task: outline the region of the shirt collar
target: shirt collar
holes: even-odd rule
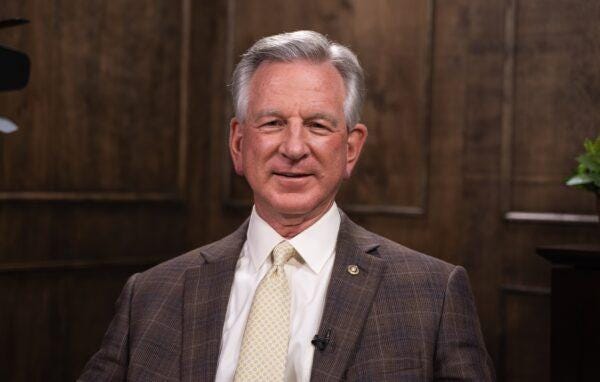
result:
[[[294,237],[288,240],[293,246],[312,271],[318,274],[321,270],[326,262],[334,253],[341,220],[339,211],[335,202],[334,202],[329,210],[315,223]],[[248,255],[256,270],[260,268],[268,258],[273,247],[285,239],[280,235],[265,221],[261,218],[253,207],[249,222],[247,237]]]

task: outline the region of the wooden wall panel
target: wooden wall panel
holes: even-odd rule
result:
[[[0,337],[2,341],[0,348],[0,379],[4,381],[72,381],[77,378],[84,364],[97,349],[104,333],[114,313],[114,303],[125,281],[130,274],[141,269],[141,266],[87,266],[83,264],[81,269],[62,270],[58,268],[52,269],[0,269],[0,303],[3,312],[11,312],[0,316]]]
[[[342,190],[339,200],[350,211],[414,214],[422,214],[426,208],[428,172],[428,134],[430,110],[430,85],[433,18],[433,1],[402,0],[393,2],[379,1],[324,2],[320,1],[296,2],[266,1],[230,1],[230,25],[232,57],[235,62],[241,53],[262,36],[301,29],[314,29],[352,48],[358,55],[366,72],[368,94],[362,120],[369,128],[369,137],[363,158],[353,178]],[[251,195],[244,181],[236,176],[227,165],[225,176],[230,185],[230,203],[247,205]]]
[[[516,51],[512,51],[510,35],[511,22],[515,22],[512,32],[520,33],[516,2],[506,1],[455,3],[451,6],[438,3],[436,10],[436,32],[454,19],[461,34],[439,37],[443,32],[436,33],[432,138],[434,145],[440,120],[447,121],[452,109],[437,106],[449,103],[456,106],[455,113],[463,118],[463,131],[455,130],[455,124],[444,125],[454,131],[447,143],[452,144],[462,134],[462,149],[459,153],[463,183],[458,185],[462,197],[457,215],[442,217],[447,224],[461,222],[462,226],[443,231],[433,224],[423,229],[431,235],[430,240],[443,240],[443,232],[450,232],[461,237],[457,246],[430,253],[443,258],[456,249],[462,255],[448,258],[465,266],[469,272],[488,348],[494,358],[501,380],[549,380],[549,342],[543,325],[548,319],[548,304],[540,297],[506,296],[502,284],[519,284],[528,290],[549,287],[549,264],[534,254],[536,246],[552,243],[598,243],[597,226],[561,224],[563,216],[547,216],[559,223],[553,225],[524,223],[504,220],[505,212],[516,211],[515,206],[505,201],[511,201],[511,191],[516,195],[517,191],[504,181],[514,175],[503,177],[506,163],[517,163],[516,141],[503,144],[506,123],[506,106],[527,105],[529,100],[516,97],[512,101],[506,96],[506,89],[523,87],[520,81],[529,75],[523,71],[520,78],[505,75],[507,58],[516,57],[517,68],[519,55],[527,55],[530,47],[516,45]],[[554,164],[552,156],[569,148],[563,141],[543,138],[535,154]],[[595,24],[590,20],[599,15],[600,9],[588,2],[588,15],[561,21],[579,25],[580,30],[593,31]],[[561,184],[572,169],[574,152],[570,157],[563,155],[561,165],[567,170],[563,178],[549,186],[571,192]],[[567,211],[573,214],[578,211],[561,210],[546,193],[539,192],[536,196],[548,207],[547,212]],[[587,203],[592,196],[585,193],[573,191],[571,197]],[[530,125],[520,125],[516,134],[530,135]],[[417,248],[425,248],[423,235],[414,239]],[[431,204],[437,203],[436,187],[431,188]],[[533,354],[527,354],[520,360],[521,349],[535,349]],[[442,167],[451,170],[455,164],[450,158]],[[441,87],[453,76],[454,88]],[[431,163],[437,163],[441,157],[433,150]],[[504,312],[509,309],[511,323],[505,323]],[[583,63],[595,54],[588,50],[584,55]],[[573,135],[582,134],[580,125],[574,127]],[[578,114],[582,119],[590,111],[581,109]],[[453,52],[457,57],[439,56],[445,52]],[[539,15],[534,19],[542,24],[545,16]],[[445,189],[454,193],[456,185]],[[543,98],[550,89],[543,89]],[[444,65],[453,65],[445,70]],[[534,322],[530,317],[540,319]]]
[[[0,381],[54,381],[75,380],[87,360],[99,348],[101,339],[114,312],[114,303],[128,276],[190,249],[186,234],[188,179],[207,185],[202,166],[206,159],[204,154],[190,167],[187,160],[189,114],[187,100],[189,83],[190,2],[146,1],[134,2],[8,0],[1,4],[0,18],[23,17],[32,21],[28,25],[0,31],[0,43],[25,51],[33,61],[30,84],[23,91],[0,93],[0,115],[16,122],[21,129],[9,135],[0,134],[0,337]],[[193,196],[202,199],[202,189]]]
[[[536,247],[553,244],[599,243],[596,221],[593,195],[563,186],[576,164],[574,158],[581,152],[583,138],[596,136],[598,132],[598,80],[594,64],[598,45],[591,36],[598,36],[597,19],[600,15],[600,9],[594,1],[567,2],[563,1],[531,1],[505,0],[504,63],[501,135],[499,186],[493,192],[499,199],[502,217],[509,220],[496,226],[496,232],[489,244],[496,243],[498,252],[495,256],[502,258],[502,284],[519,285],[520,291],[508,291],[502,288],[503,300],[500,307],[503,319],[498,358],[501,381],[549,380],[549,305],[543,299],[528,295],[528,291],[547,289],[550,284],[550,265],[535,255]]]
[[[184,238],[185,232],[185,223],[182,218],[184,211],[183,206],[167,204],[157,206],[145,204],[126,205],[117,203],[104,204],[72,203],[63,204],[37,202],[15,203],[1,202],[0,208],[0,263],[10,264],[31,261],[91,259],[102,260],[125,258],[167,257],[180,253],[187,248]]]
[[[501,380],[518,382],[541,381],[548,381],[550,377],[550,307],[549,290],[538,288],[526,288],[509,286],[503,288],[501,297],[502,303],[502,316],[503,352],[505,356],[499,365],[498,373]]]
[[[9,9],[3,13],[32,19],[32,24],[2,31],[1,42],[28,53],[32,62],[30,83],[24,91],[0,94],[0,114],[13,120],[20,126],[20,130],[8,136],[0,136],[0,199],[151,200],[177,199],[185,158],[179,158],[185,148],[185,119],[180,114],[183,102],[188,102],[181,94],[188,81],[181,67],[188,25],[182,21],[181,3],[149,1],[132,3],[127,1],[92,2],[56,1],[52,2],[31,0],[22,2],[9,2]]]
[[[445,71],[445,76],[460,84],[464,82],[464,88],[449,88],[439,95],[442,104],[457,97],[465,97],[460,109],[453,111],[457,114],[458,124],[462,126],[463,148],[457,155],[462,166],[458,172],[462,182],[459,192],[462,196],[456,201],[458,213],[446,221],[446,225],[461,221],[462,228],[456,228],[455,232],[461,232],[462,239],[459,246],[447,250],[460,252],[461,257],[458,263],[468,269],[487,346],[497,368],[500,355],[499,338],[499,290],[503,277],[502,267],[507,250],[502,239],[503,227],[501,217],[499,184],[501,141],[502,81],[504,50],[504,26],[503,19],[505,8],[503,1],[475,2],[466,0],[462,9],[454,14],[461,22],[463,34],[455,34],[454,39],[466,45],[461,53],[457,53],[460,59],[458,69]],[[440,50],[451,49],[439,47]]]
[[[582,150],[583,138],[593,138],[599,133],[600,117],[600,99],[598,95],[600,84],[597,61],[597,55],[600,50],[600,29],[593,27],[598,16],[598,5],[592,1],[582,1],[575,3],[556,0],[550,1],[527,1],[509,0],[507,16],[507,69],[505,79],[507,102],[504,127],[505,142],[503,163],[506,179],[505,209],[512,212],[507,217],[520,217],[513,211],[590,215],[575,217],[574,220],[594,221],[595,201],[593,197],[582,198],[579,191],[564,186],[565,179],[570,175],[576,165],[575,158]],[[552,216],[541,215],[537,218],[552,219]],[[559,214],[554,220],[562,219]]]
[[[187,104],[189,41],[189,10],[183,18],[187,0],[178,3],[147,1],[133,5],[128,2],[84,2],[63,1],[47,2],[32,0],[23,2],[10,1],[2,7],[2,17],[23,17],[32,21],[29,25],[1,30],[0,42],[28,53],[32,62],[31,80],[27,88],[17,92],[0,93],[0,114],[17,122],[21,130],[9,135],[0,135],[0,259],[4,263],[77,259],[112,259],[124,257],[169,257],[186,249],[183,213],[187,171]]]

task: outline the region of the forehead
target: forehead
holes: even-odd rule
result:
[[[345,89],[343,80],[337,69],[330,62],[314,63],[306,61],[296,61],[294,62],[266,62],[261,64],[251,78],[249,89],[249,105],[250,112],[265,108],[279,108],[283,107],[310,108],[314,107],[336,109],[331,111],[337,112],[342,111],[345,95]]]

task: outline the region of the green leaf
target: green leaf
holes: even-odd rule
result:
[[[594,139],[585,139],[583,145],[585,148],[585,152],[576,158],[578,163],[575,174],[565,182],[567,185],[590,191],[597,193],[600,193],[600,135]]]
[[[593,155],[589,154],[583,154],[585,155],[580,155],[577,159],[579,163],[580,163],[586,167],[590,170],[594,172],[600,172],[600,161],[597,160]]]
[[[566,185],[571,186],[575,186],[587,184],[592,183],[593,181],[588,175],[584,174],[579,174],[574,176],[567,180]]]
[[[600,154],[600,136],[593,141],[590,139],[586,139],[584,142],[584,146],[586,150],[586,152],[593,154]]]
[[[589,177],[592,181],[594,185],[598,188],[600,188],[600,173],[592,173],[588,174]]]

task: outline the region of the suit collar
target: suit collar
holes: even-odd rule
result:
[[[238,258],[243,245],[246,239],[249,221],[248,218],[239,228],[229,235],[215,242],[200,248],[199,250],[202,255],[205,262],[209,263],[213,263],[229,259],[232,257]]]
[[[218,241],[201,248],[201,265],[186,270],[183,301],[183,324],[181,366],[181,381],[195,381],[214,380],[217,366],[224,321],[232,283],[238,258],[245,240],[248,222],[246,221],[232,234]]]
[[[384,273],[386,266],[376,251],[379,246],[379,238],[355,224],[343,213],[336,249],[336,256],[327,293],[325,306],[319,332],[322,337],[329,331],[331,335],[330,343],[324,351],[315,350],[312,368],[311,381],[326,380],[342,380],[358,342],[362,329]],[[354,265],[358,267],[358,274],[351,274],[348,269]]]

